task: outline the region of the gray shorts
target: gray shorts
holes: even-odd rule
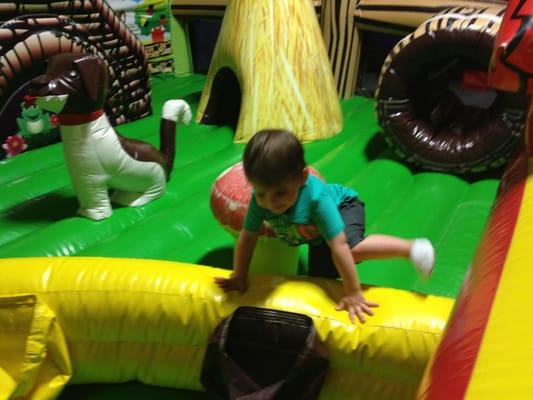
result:
[[[344,230],[349,247],[352,248],[362,241],[365,237],[365,226],[364,203],[357,199],[353,199],[341,204],[339,210],[345,226]],[[339,276],[338,272],[332,260],[330,248],[325,241],[317,245],[309,245],[308,271],[308,275],[311,276],[331,278],[337,279]]]

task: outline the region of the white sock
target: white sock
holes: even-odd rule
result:
[[[431,274],[433,270],[435,259],[435,252],[433,246],[429,240],[425,238],[414,239],[410,252],[410,259],[419,273],[423,278],[428,278]]]
[[[182,122],[187,125],[191,122],[192,116],[191,110],[189,104],[183,100],[169,100],[164,103],[162,114],[162,118],[172,121],[177,122]]]

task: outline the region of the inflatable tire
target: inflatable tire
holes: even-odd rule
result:
[[[486,78],[495,39],[504,9],[496,15],[487,14],[475,9],[450,9],[428,20],[399,42],[389,54],[382,68],[376,93],[376,108],[378,120],[386,140],[401,158],[413,164],[427,169],[459,173],[483,171],[506,164],[514,150],[518,139],[523,132],[526,106],[524,96],[495,91],[486,85]],[[471,72],[483,77],[482,84],[475,88],[464,86],[465,78]]]

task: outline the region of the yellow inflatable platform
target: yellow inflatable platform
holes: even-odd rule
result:
[[[343,290],[338,282],[321,279],[268,276],[254,276],[251,283],[255,290],[244,294],[223,294],[212,281],[215,276],[226,276],[230,271],[181,263],[134,259],[63,257],[49,258],[17,258],[0,260],[0,269],[4,272],[0,283],[0,339],[1,360],[0,369],[0,398],[20,398],[47,399],[56,397],[66,383],[117,382],[136,380],[152,385],[201,390],[200,372],[209,337],[220,322],[239,306],[257,306],[306,314],[311,317],[330,354],[330,369],[320,396],[329,400],[351,398],[409,398],[414,396],[426,365],[437,345],[454,302],[447,298],[419,295],[405,291],[381,288],[366,288],[369,297],[381,304],[380,312],[365,324],[351,324],[346,313],[334,311],[335,305]],[[388,391],[383,393],[384,381]]]

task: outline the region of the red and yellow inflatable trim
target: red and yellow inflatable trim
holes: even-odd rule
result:
[[[418,392],[418,399],[529,399],[533,390],[533,368],[530,363],[533,358],[533,343],[530,339],[533,321],[527,314],[527,309],[533,302],[533,271],[531,267],[533,226],[533,104],[530,100],[523,148],[507,169],[501,182],[500,189],[483,239],[473,263],[471,272],[464,284],[442,340],[427,369]],[[510,0],[495,45],[488,82],[494,87],[512,92],[532,94],[530,51],[533,40],[533,0]]]

